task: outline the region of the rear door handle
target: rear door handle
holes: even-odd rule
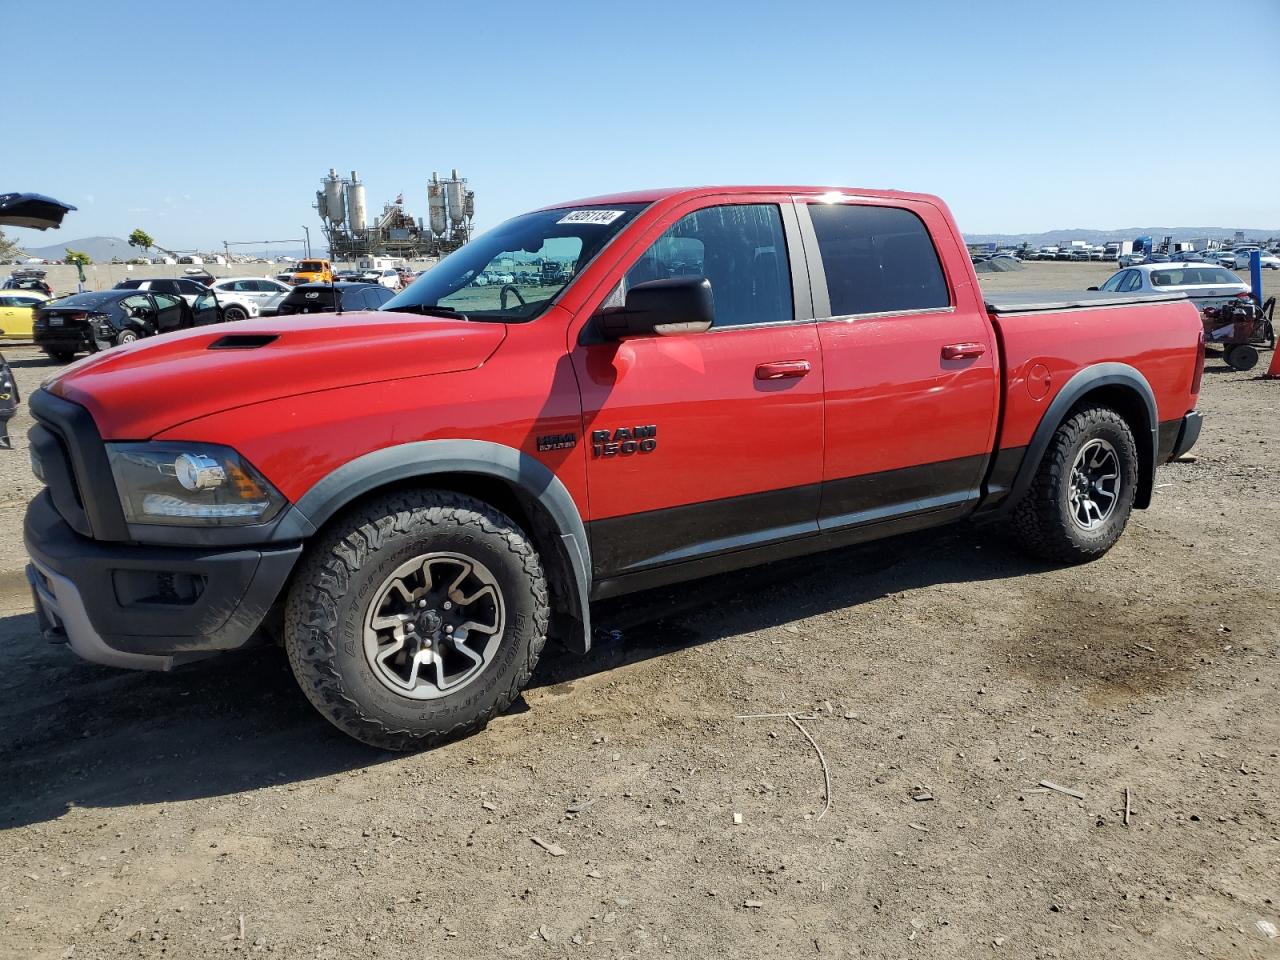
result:
[[[942,346],[942,359],[948,360],[971,359],[983,356],[986,350],[985,345],[978,343],[959,343]]]
[[[808,360],[794,360],[792,361],[778,361],[759,364],[756,368],[755,374],[756,380],[775,380],[804,377],[810,372],[811,366]]]

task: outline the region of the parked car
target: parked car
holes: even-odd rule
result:
[[[241,322],[235,329],[181,333],[69,371],[30,397],[32,456],[48,486],[30,505],[25,530],[41,633],[100,663],[160,668],[251,643],[270,614],[306,697],[340,730],[381,748],[419,748],[478,729],[513,702],[530,678],[550,631],[567,650],[586,653],[592,641],[590,601],[976,516],[1007,517],[1029,551],[1069,564],[1102,557],[1154,494],[1156,466],[1191,449],[1201,428],[1196,406],[1204,357],[1200,314],[1181,296],[983,294],[946,205],[922,194],[821,188],[734,187],[635,192],[532,211],[471,240],[375,313]],[[565,281],[536,288],[469,284],[498,263],[552,246]],[[824,576],[855,575],[837,563]]]
[[[216,297],[207,288],[190,303],[180,295],[127,288],[77,294],[47,302],[37,309],[33,327],[34,343],[47,355],[59,362],[69,361],[79,352],[96,352],[117,345],[132,343],[142,338],[219,322],[220,318]]]
[[[1223,256],[1222,262],[1233,269],[1244,270],[1250,268],[1251,258],[1252,253],[1259,252],[1261,259],[1261,266],[1265,269],[1280,269],[1280,258],[1275,255],[1260,251],[1260,248],[1238,248]]]
[[[39,290],[0,289],[0,337],[7,339],[30,339],[33,335],[33,325],[35,310],[50,298]]]
[[[1141,265],[1119,271],[1096,289],[1105,293],[1138,294],[1165,293],[1184,293],[1201,309],[1211,306],[1219,306],[1225,301],[1249,292],[1249,286],[1229,270],[1217,265],[1184,261],[1179,263],[1161,263]]]
[[[369,269],[358,272],[358,282],[378,284],[394,291],[399,290],[402,286],[400,273],[394,268]]]
[[[11,290],[33,291],[41,293],[47,297],[52,296],[52,289],[45,279],[46,275],[45,271],[15,271],[0,285],[0,289]]]
[[[131,279],[118,282],[113,289],[122,290],[126,289],[143,290],[179,296],[194,307],[196,301],[209,293],[211,288],[195,280],[184,277],[173,279],[163,278]],[[221,319],[228,321],[236,321],[258,316],[260,311],[257,303],[242,294],[217,292],[216,296]]]
[[[293,288],[287,284],[275,279],[262,277],[230,277],[216,280],[211,285],[221,303],[224,299],[238,297],[250,300],[256,304],[261,315],[274,315],[280,304]]]
[[[1118,266],[1123,267],[1128,267],[1138,265],[1146,262],[1146,255],[1140,252],[1132,252],[1130,253],[1120,254],[1117,259]]]
[[[332,266],[329,260],[308,258],[300,261],[291,268],[277,275],[276,279],[293,286],[306,283],[319,282],[328,282],[334,279]]]
[[[1086,262],[1090,260],[1090,251],[1085,248],[1074,248],[1069,255],[1069,260],[1078,262],[1082,260]]]
[[[377,310],[394,296],[394,292],[379,284],[360,282],[307,283],[294,288],[278,307],[277,314],[281,316],[287,315],[334,312],[339,308],[343,311]]]

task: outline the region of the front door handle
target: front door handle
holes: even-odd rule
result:
[[[755,376],[757,380],[775,380],[804,377],[811,371],[811,364],[806,360],[763,362],[756,367]]]
[[[942,358],[946,360],[973,359],[984,355],[986,349],[984,345],[979,343],[959,343],[942,346]]]

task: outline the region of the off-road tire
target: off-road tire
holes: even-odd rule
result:
[[[136,342],[141,338],[137,331],[130,329],[126,329],[117,334],[115,338],[115,345],[121,345]]]
[[[510,706],[530,679],[546,640],[549,617],[548,588],[539,556],[522,530],[507,516],[483,502],[453,492],[413,490],[384,495],[336,518],[308,548],[290,590],[285,609],[285,644],[295,677],[311,703],[340,730],[369,745],[392,750],[422,749],[481,730],[496,714]],[[417,700],[395,693],[378,680],[364,652],[363,633],[366,611],[389,573],[417,555],[437,550],[457,551],[482,562],[499,582],[506,613],[501,643],[484,670],[471,683],[437,699]]]
[[[222,318],[224,322],[232,322],[244,320],[248,318],[248,313],[244,308],[237,306],[229,306],[224,308]]]
[[[1031,485],[1012,511],[1012,526],[1023,547],[1041,558],[1066,563],[1080,563],[1094,560],[1107,552],[1122,534],[1132,509],[1139,475],[1137,446],[1130,427],[1117,412],[1106,406],[1088,406],[1074,410],[1058,428],[1045,452]],[[1080,450],[1093,439],[1103,439],[1112,445],[1120,461],[1120,498],[1103,524],[1095,530],[1086,531],[1074,522],[1068,501],[1073,464]]]
[[[74,359],[75,351],[57,350],[44,350],[43,352],[52,360],[59,363],[69,363]]]

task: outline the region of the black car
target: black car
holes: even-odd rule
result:
[[[342,311],[377,310],[395,295],[394,291],[377,284],[344,282],[329,283],[307,283],[295,287],[281,303],[277,310],[277,315],[336,312],[335,300]]]
[[[214,295],[207,291],[189,303],[178,295],[124,289],[76,294],[46,303],[37,310],[33,324],[34,344],[55,360],[66,363],[78,352],[96,352],[115,345],[133,342],[143,337],[219,322],[218,304]]]

